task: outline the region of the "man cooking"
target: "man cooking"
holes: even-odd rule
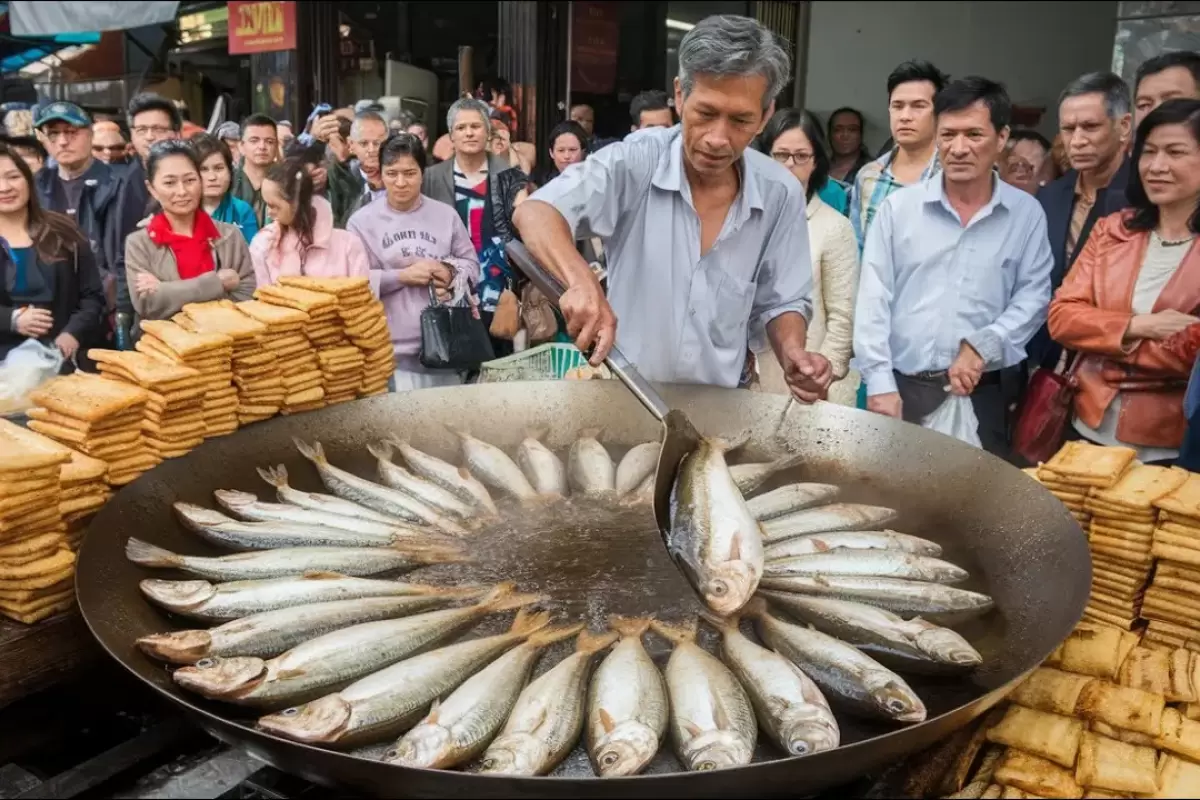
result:
[[[671,129],[648,129],[601,150],[563,172],[516,209],[513,219],[529,252],[567,286],[560,304],[570,334],[581,351],[594,347],[591,362],[598,366],[616,341],[618,315],[622,321],[619,346],[647,379],[737,387],[744,369],[749,340],[768,336],[794,396],[809,403],[824,396],[832,378],[830,364],[820,355],[805,350],[812,280],[803,186],[772,158],[746,148],[772,115],[776,94],[788,83],[789,57],[775,36],[752,18],[714,15],[697,24],[681,41],[674,99],[682,122]],[[574,242],[595,236],[605,239],[608,253],[608,298]]]

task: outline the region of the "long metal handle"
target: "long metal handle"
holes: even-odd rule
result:
[[[663,421],[670,409],[654,388],[643,378],[635,367],[614,344],[611,349],[605,363],[637,398],[658,420]],[[564,289],[557,279],[538,263],[521,242],[513,241],[506,245],[507,256],[555,306],[559,306]]]

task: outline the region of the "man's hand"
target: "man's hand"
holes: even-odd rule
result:
[[[779,356],[786,383],[794,397],[804,403],[811,404],[827,397],[829,385],[832,381],[832,369],[830,363],[824,356],[805,350],[801,343],[792,338],[782,343]]]
[[[594,346],[589,362],[593,366],[599,366],[607,357],[615,341],[617,321],[615,314],[597,280],[592,275],[590,280],[581,280],[562,294],[559,306],[567,325],[568,334],[573,338],[577,348],[585,353]]]
[[[1172,309],[1168,309],[1157,313],[1133,316],[1124,339],[1128,340],[1146,339],[1153,340],[1164,340],[1200,321],[1200,318]]]
[[[340,120],[335,114],[330,114],[318,119],[314,124],[312,130],[313,137],[319,141],[329,143],[333,137],[338,135]]]
[[[79,349],[80,343],[71,333],[63,332],[56,337],[55,343],[66,360],[70,360],[74,358]]]
[[[888,393],[868,396],[867,401],[867,407],[869,411],[898,419],[902,419],[902,402],[900,394],[897,392]]]
[[[27,308],[16,317],[15,330],[18,334],[31,338],[39,338],[49,332],[53,325],[53,317],[50,311],[38,308]]]
[[[960,396],[967,396],[971,395],[981,379],[985,362],[967,342],[961,342],[959,354],[949,369],[948,374],[952,394]]]
[[[137,274],[135,280],[135,290],[138,296],[143,297],[154,293],[158,290],[160,283],[159,279],[155,275],[143,272]]]

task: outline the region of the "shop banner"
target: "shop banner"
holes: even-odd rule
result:
[[[20,1],[8,3],[11,31],[16,36],[43,37],[61,34],[124,30],[150,25],[159,25],[173,22],[178,11],[179,2],[150,2],[139,0],[139,2],[38,2]]]
[[[295,49],[297,43],[296,2],[284,0],[265,2],[240,2],[235,0],[228,3],[229,14],[228,29],[229,54],[236,55],[275,52]]]
[[[615,92],[620,26],[620,3],[609,1],[583,1],[571,3],[572,22],[571,75],[571,92],[606,94]]]

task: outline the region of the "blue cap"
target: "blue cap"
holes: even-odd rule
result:
[[[39,129],[48,123],[55,121],[62,121],[79,128],[91,127],[91,121],[86,112],[79,106],[73,103],[62,101],[57,101],[38,107],[34,122],[34,127]]]

